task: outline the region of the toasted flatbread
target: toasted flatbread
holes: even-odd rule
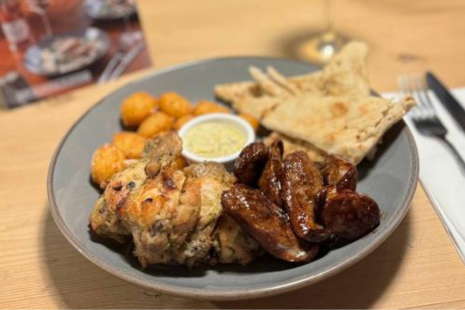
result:
[[[398,103],[371,95],[366,69],[365,60],[368,50],[366,44],[359,42],[351,42],[322,70],[305,75],[286,78],[271,67],[264,72],[257,68],[250,68],[250,74],[255,81],[221,85],[217,86],[215,90],[218,97],[226,101],[232,102],[234,108],[243,113],[247,113],[259,119],[262,125],[269,129],[277,132],[283,137],[288,150],[303,146],[311,155],[318,149],[318,154],[336,154],[345,158],[356,165],[365,157],[374,154],[376,146],[383,134],[415,105],[414,99],[408,97],[403,99]]]
[[[301,139],[330,154],[337,154],[355,164],[359,163],[376,145],[378,141],[387,130],[404,116],[406,112],[415,105],[415,101],[409,97],[405,98],[400,102],[395,102],[379,97],[321,97],[309,94],[295,97],[287,100],[285,104],[278,105],[272,112],[267,114],[262,120],[262,124],[268,129],[277,131],[293,138]]]
[[[251,68],[251,75],[254,81],[250,81],[231,83],[219,85],[215,86],[215,94],[218,99],[227,102],[243,102],[244,104],[248,101],[260,97],[282,95],[282,92],[272,88],[276,87],[285,88],[286,92],[296,94],[299,92],[311,93],[323,95],[342,95],[348,94],[367,95],[370,91],[365,65],[365,60],[368,50],[366,44],[361,42],[351,42],[344,47],[338,55],[336,55],[332,62],[322,70],[303,75],[296,76],[285,78],[278,73],[274,68],[268,67],[266,74],[260,73],[257,68]]]

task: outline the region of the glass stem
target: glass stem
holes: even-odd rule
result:
[[[333,26],[331,12],[332,1],[330,0],[323,0],[325,3],[325,10],[326,26],[325,33],[329,33],[333,32]]]
[[[51,27],[50,22],[45,12],[41,14],[40,14],[44,26],[46,37],[49,38],[53,36],[53,33]]]
[[[130,33],[131,29],[131,24],[129,18],[129,16],[124,16],[123,19],[124,24],[125,32]]]

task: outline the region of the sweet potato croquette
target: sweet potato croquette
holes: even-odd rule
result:
[[[146,138],[138,134],[131,132],[123,132],[117,133],[113,136],[113,143],[116,147],[122,151],[127,159],[138,159],[140,158],[146,142],[147,140]]]
[[[241,113],[241,114],[237,115],[247,121],[253,128],[256,132],[258,130],[259,126],[259,121],[254,117],[248,114]]]
[[[202,100],[197,103],[198,104],[194,107],[193,114],[197,116],[200,115],[214,113],[231,113],[230,109],[226,107],[213,102],[205,101]]]
[[[158,105],[157,99],[145,92],[139,92],[131,95],[124,100],[121,106],[121,117],[124,125],[130,127],[137,126],[142,123],[143,119],[144,121]]]
[[[105,188],[108,183],[113,175],[125,169],[125,165],[124,163],[125,157],[123,151],[122,151],[112,144],[106,144],[94,152],[91,165],[91,174],[93,182],[102,188]]]
[[[193,108],[190,102],[185,98],[178,94],[174,92],[168,92],[161,95],[160,100],[160,110],[165,113],[176,118],[179,118],[187,115],[191,113]]]
[[[194,115],[187,115],[180,118],[179,118],[174,122],[173,127],[175,130],[179,130],[183,125],[195,117]]]
[[[174,119],[170,116],[162,112],[156,112],[143,121],[139,127],[137,132],[142,136],[148,138],[152,138],[157,134],[162,132],[171,130],[173,123]]]

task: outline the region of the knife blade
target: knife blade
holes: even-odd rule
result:
[[[443,83],[431,72],[426,72],[426,80],[428,84],[429,88],[431,88],[439,100],[460,127],[465,131],[465,110],[461,105],[453,96],[447,89]]]

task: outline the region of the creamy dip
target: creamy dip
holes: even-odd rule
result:
[[[241,150],[245,146],[247,139],[246,134],[236,126],[227,123],[213,122],[205,122],[197,125],[189,129],[185,134],[183,138],[185,149],[192,153],[205,158],[213,158],[231,155]]]

